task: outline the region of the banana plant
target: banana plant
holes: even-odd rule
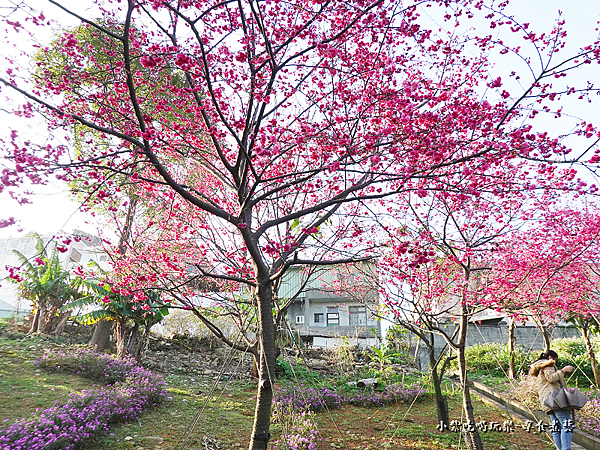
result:
[[[90,311],[86,311],[72,317],[79,322],[88,325],[95,324],[102,320],[115,321],[115,338],[117,349],[117,356],[121,358],[127,355],[133,355],[136,359],[141,360],[148,342],[148,338],[151,328],[169,314],[168,305],[163,301],[161,291],[157,289],[146,289],[144,293],[145,299],[141,301],[134,301],[134,295],[123,295],[120,290],[110,281],[107,273],[102,271],[105,277],[102,281],[80,278],[80,289],[86,295],[64,306],[64,307],[72,310],[76,309],[95,308]],[[97,264],[93,263],[96,269],[100,269]]]
[[[21,266],[17,276],[7,278],[11,282],[19,284],[18,291],[21,298],[28,300],[32,303],[33,311],[33,318],[29,333],[49,333],[60,334],[69,316],[68,310],[63,309],[63,305],[79,298],[78,290],[70,276],[70,272],[62,268],[56,248],[49,253],[47,247],[40,236],[36,235],[37,242],[35,258],[29,258],[17,250],[12,251],[19,259]]]
[[[378,363],[380,367],[380,371],[384,370],[385,366],[391,364],[394,359],[400,355],[399,353],[395,353],[389,352],[385,345],[380,348],[374,347],[370,347],[369,350],[368,357],[374,362]]]

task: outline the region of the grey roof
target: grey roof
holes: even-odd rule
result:
[[[0,299],[0,311],[13,311],[17,308],[16,307],[7,302],[4,301]],[[19,310],[23,311],[32,309],[28,306],[22,305],[19,308]]]

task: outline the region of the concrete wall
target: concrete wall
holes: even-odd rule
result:
[[[312,348],[328,348],[345,345],[345,341],[340,338],[313,337]],[[360,347],[379,347],[379,340],[375,338],[350,338],[348,342],[352,345],[356,345]]]
[[[506,345],[508,341],[508,329],[507,325],[489,326],[469,325],[467,333],[467,347],[475,344],[496,343]],[[534,326],[518,326],[515,331],[516,344],[527,351],[541,351],[544,346],[543,336],[538,328]],[[554,328],[553,339],[576,337],[580,337],[580,333],[574,326],[562,327],[563,326]],[[421,345],[419,349],[417,361],[422,369],[429,368],[429,358],[425,345]],[[435,336],[435,343],[436,355],[438,355],[445,346],[445,340],[440,336]],[[454,330],[454,325],[447,325],[446,330],[447,334],[451,335]],[[412,352],[416,351],[416,346],[413,346]]]

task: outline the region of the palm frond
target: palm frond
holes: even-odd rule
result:
[[[92,295],[88,295],[74,300],[69,302],[62,306],[61,311],[66,311],[84,307],[92,305],[98,305],[98,298]]]
[[[70,317],[75,320],[79,323],[85,325],[92,325],[102,320],[115,320],[115,315],[110,311],[105,310],[101,309],[78,315]]]

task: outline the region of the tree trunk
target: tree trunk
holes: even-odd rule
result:
[[[40,323],[39,331],[44,334],[52,334],[56,326],[56,315],[55,308],[53,307],[46,311],[45,317],[43,317]]]
[[[482,442],[478,431],[475,425],[475,418],[472,404],[470,396],[470,392],[467,381],[466,360],[465,353],[468,319],[468,311],[467,306],[463,303],[459,329],[459,337],[456,348],[458,360],[458,365],[462,394],[462,403],[464,412],[468,425],[467,429],[462,430],[465,441],[466,448],[469,450],[483,450]]]
[[[40,320],[41,310],[39,304],[35,307],[33,314],[33,316],[29,331],[30,334],[35,333],[38,331],[39,324]]]
[[[420,349],[421,339],[418,339],[416,345],[415,344],[415,349],[413,361],[416,362],[417,362],[419,354]],[[399,350],[397,344],[396,347],[396,351],[398,352]],[[410,350],[410,342],[409,344],[409,352]],[[431,356],[430,354],[430,358],[431,360]],[[429,347],[428,350],[429,352]]]
[[[130,354],[139,362],[142,361],[146,353],[148,347],[149,337],[151,326],[145,325],[143,333],[139,333],[139,329],[133,346]]]
[[[126,335],[127,329],[126,331],[125,321],[121,320],[117,320],[115,327],[115,332],[117,352],[117,358],[121,359],[125,357],[127,353],[126,342]]]
[[[65,327],[68,320],[71,316],[72,310],[68,310],[70,311],[61,312],[59,315],[59,319],[55,329],[54,328],[54,333],[55,335],[59,335],[63,333]]]
[[[139,329],[140,327],[138,323],[135,323],[132,329],[128,330],[126,336],[127,336],[126,343],[126,350],[128,355],[133,355],[139,339]]]
[[[597,388],[600,386],[600,372],[590,338],[589,333],[589,329],[584,327],[583,326],[580,330],[585,343],[588,356],[590,359],[592,369],[594,377],[594,382]]]
[[[508,373],[508,377],[511,379],[517,379],[517,374],[515,360],[515,349],[516,341],[515,332],[516,324],[514,318],[509,318],[508,337],[508,366],[509,364]]]
[[[275,344],[275,330],[272,309],[272,289],[268,274],[259,273],[258,280],[258,296],[257,300],[259,313],[259,377],[257,397],[253,428],[249,445],[249,450],[266,450],[268,445],[272,402],[276,353]]]
[[[544,341],[544,345],[545,349],[544,352],[548,352],[551,348],[551,336],[549,330],[544,325],[540,325],[541,330]]]
[[[119,242],[117,247],[121,255],[126,255],[127,251],[127,243],[130,237],[132,228],[137,206],[139,199],[130,195],[129,198],[130,199],[127,213],[125,217],[125,222],[123,230],[120,237]]]
[[[37,328],[32,332],[39,333],[43,333],[46,325],[45,321],[46,321],[48,310],[47,306],[45,302],[42,302],[38,304],[39,312],[39,316],[37,322]]]
[[[110,347],[110,337],[112,333],[113,327],[113,321],[109,320],[101,320],[95,326],[93,335],[89,344],[97,352],[102,352]]]
[[[446,427],[449,426],[449,420],[448,405],[447,398],[442,393],[441,387],[442,377],[438,375],[438,371],[439,359],[435,359],[435,350],[432,336],[432,344],[427,343],[428,353],[430,362],[432,381],[436,398],[436,403],[438,423],[443,423]]]

